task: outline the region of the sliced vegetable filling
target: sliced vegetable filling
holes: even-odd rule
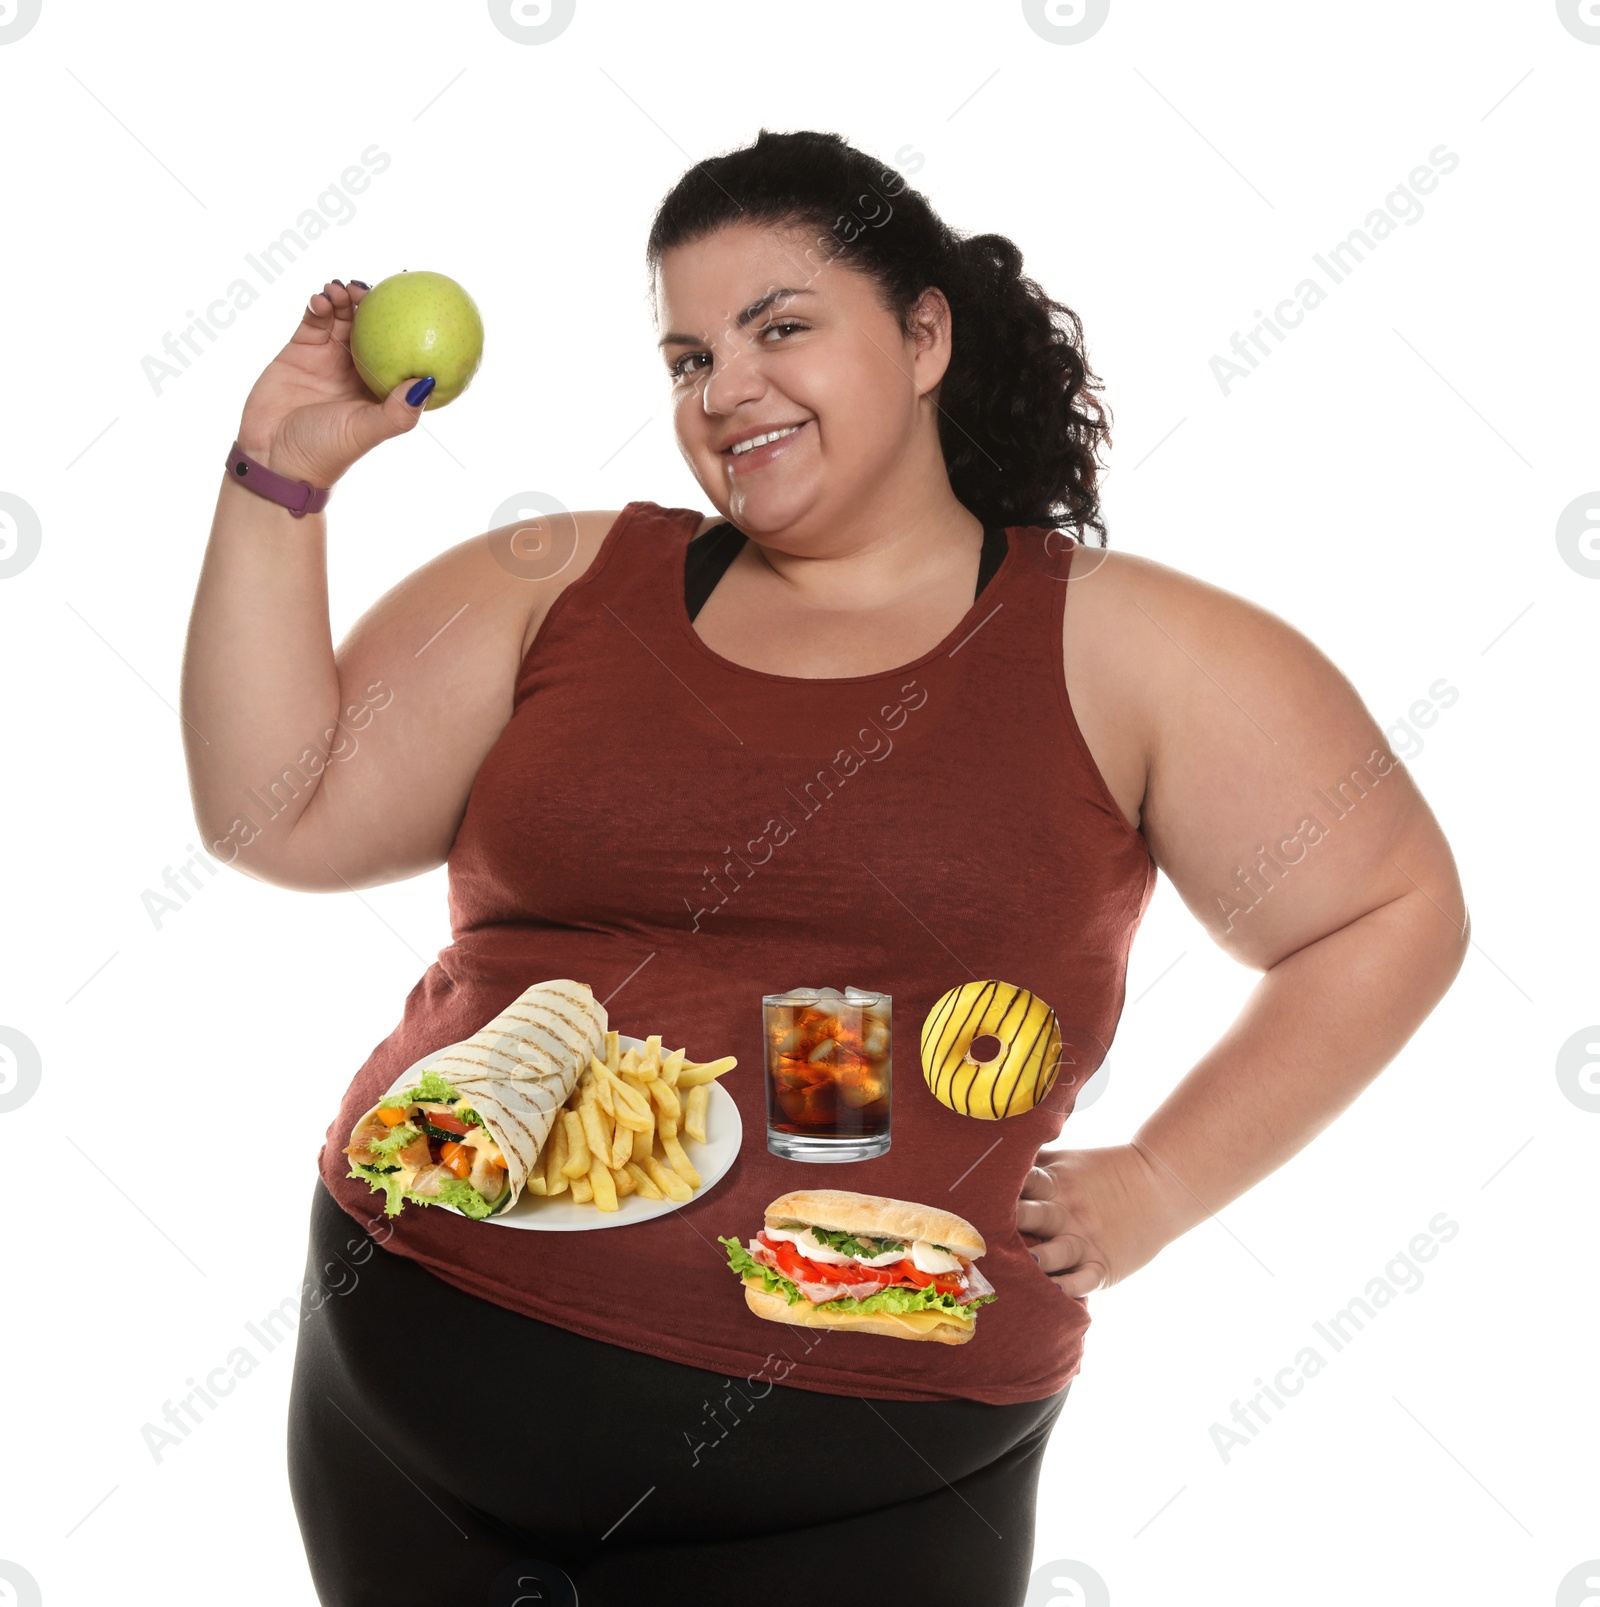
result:
[[[417,1085],[385,1098],[355,1130],[345,1152],[353,1164],[349,1176],[362,1178],[386,1194],[385,1215],[397,1215],[407,1200],[422,1204],[446,1203],[472,1218],[486,1217],[502,1206],[511,1186],[505,1156],[477,1113],[463,1102],[459,1093],[439,1074],[427,1070]]]

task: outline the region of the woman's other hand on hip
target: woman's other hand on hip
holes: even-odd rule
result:
[[[1130,1144],[1093,1149],[1041,1150],[1025,1181],[1017,1207],[1017,1225],[1037,1263],[1065,1293],[1079,1297],[1120,1282],[1147,1263],[1184,1228],[1176,1213],[1170,1208],[1168,1190],[1173,1184],[1158,1177],[1159,1164]]]

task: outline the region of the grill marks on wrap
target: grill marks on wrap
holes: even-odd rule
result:
[[[389,1090],[392,1094],[412,1085],[425,1070],[435,1071],[450,1083],[468,1107],[476,1111],[505,1156],[513,1196],[521,1194],[536,1158],[572,1086],[565,1076],[570,1069],[574,1082],[592,1054],[600,1052],[607,1021],[604,1009],[589,991],[537,985],[530,1000],[520,997],[466,1041],[448,1046],[408,1068]]]
[[[472,1055],[443,1054],[431,1064],[447,1076],[446,1065],[463,1061],[481,1069],[484,1056],[494,1056],[505,1062],[506,1075],[525,1075],[527,1066],[536,1064],[543,1070],[559,1073],[567,1056],[582,1056],[585,1064],[593,1041],[592,1018],[589,1030],[570,1016],[541,1004],[528,1008],[510,1007],[494,1020],[503,1024],[493,1041],[473,1044]],[[569,1030],[565,1033],[554,1030],[549,1022],[558,1022]],[[509,1025],[513,1022],[527,1025],[522,1032]]]
[[[498,1091],[499,1085],[476,1079],[463,1079],[457,1086],[465,1102],[482,1117],[495,1123],[507,1137],[514,1133],[521,1136],[522,1143],[501,1144],[502,1152],[522,1176],[513,1178],[517,1188],[521,1187],[529,1174],[530,1160],[524,1161],[523,1145],[527,1146],[530,1156],[535,1156],[549,1131],[549,1122],[540,1133],[517,1111],[508,1106]],[[548,1107],[530,1094],[531,1100],[545,1115],[558,1109],[561,1101],[559,1094]],[[518,1079],[519,1084],[531,1079]]]

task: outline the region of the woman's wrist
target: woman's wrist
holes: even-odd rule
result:
[[[282,446],[260,436],[242,432],[235,436],[239,447],[253,459],[272,472],[294,481],[304,481],[316,488],[331,488],[337,478],[302,462]]]
[[[1210,1214],[1208,1208],[1148,1144],[1136,1137],[1121,1147],[1126,1151],[1130,1176],[1136,1177],[1148,1196],[1147,1218],[1156,1224],[1164,1245],[1180,1237]]]

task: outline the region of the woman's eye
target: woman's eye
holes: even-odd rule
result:
[[[709,354],[704,352],[691,352],[683,355],[669,366],[669,377],[674,380],[680,380],[688,376],[684,365],[702,358],[709,360]],[[793,321],[782,321],[764,327],[761,332],[762,337],[776,330],[800,330],[806,326]]]

